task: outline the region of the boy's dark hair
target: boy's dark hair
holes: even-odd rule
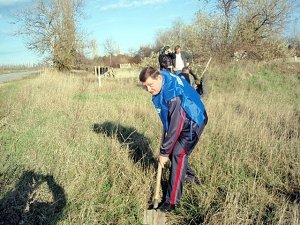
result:
[[[188,67],[184,67],[182,70],[182,74],[183,73],[189,74],[190,71]]]
[[[164,55],[166,51],[166,50],[170,49],[170,46],[163,46],[162,48],[161,46],[159,53],[160,55]]]
[[[174,50],[176,51],[177,49],[181,48],[180,45],[176,45]]]
[[[150,66],[148,67],[147,67],[141,70],[143,71],[140,72],[139,79],[141,82],[145,82],[149,77],[153,77],[151,78],[156,79],[160,73],[158,70]]]

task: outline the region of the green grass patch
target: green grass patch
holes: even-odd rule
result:
[[[53,74],[50,74],[33,79],[8,83],[0,87],[1,116],[0,125],[0,210],[1,216],[0,223],[16,224],[142,224],[143,213],[152,197],[155,180],[155,159],[158,153],[161,134],[161,124],[152,104],[150,95],[140,88],[136,79],[103,79],[101,89],[93,77],[75,77]],[[204,99],[209,117],[209,122],[199,143],[190,157],[191,164],[201,179],[201,186],[185,185],[181,203],[174,213],[168,215],[168,224],[297,224],[299,220],[300,161],[299,140],[300,132],[299,79],[297,74],[280,74],[278,68],[256,65],[230,65],[222,68],[213,67],[207,76],[209,93]]]

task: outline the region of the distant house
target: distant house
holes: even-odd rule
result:
[[[121,63],[123,64],[119,64],[119,68],[123,68],[127,69],[131,68],[131,64],[129,63]]]

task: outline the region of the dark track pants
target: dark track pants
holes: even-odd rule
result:
[[[196,124],[193,127],[192,138],[191,140],[190,129],[182,130],[172,152],[169,157],[171,162],[170,174],[166,196],[166,200],[172,204],[178,204],[182,194],[184,180],[187,173],[194,174],[188,163],[188,158],[197,143],[202,132],[205,126],[204,124],[200,129]]]

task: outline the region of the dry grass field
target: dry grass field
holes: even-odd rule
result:
[[[36,78],[7,83],[0,86],[0,224],[99,224],[122,225],[142,224],[143,212],[151,199],[155,178],[155,168],[161,133],[161,124],[151,102],[151,96],[140,87],[137,77],[120,79],[107,78],[102,80],[102,88],[98,87],[96,79],[92,74],[85,76],[62,74],[49,72]],[[296,225],[300,222],[300,74],[295,66],[288,64],[277,65],[241,63],[228,65],[222,67],[212,65],[207,76],[208,93],[203,99],[207,107],[209,122],[199,143],[189,160],[201,179],[201,186],[185,186],[182,201],[176,211],[167,216],[168,225],[194,225],[198,224],[215,225],[289,224]]]

